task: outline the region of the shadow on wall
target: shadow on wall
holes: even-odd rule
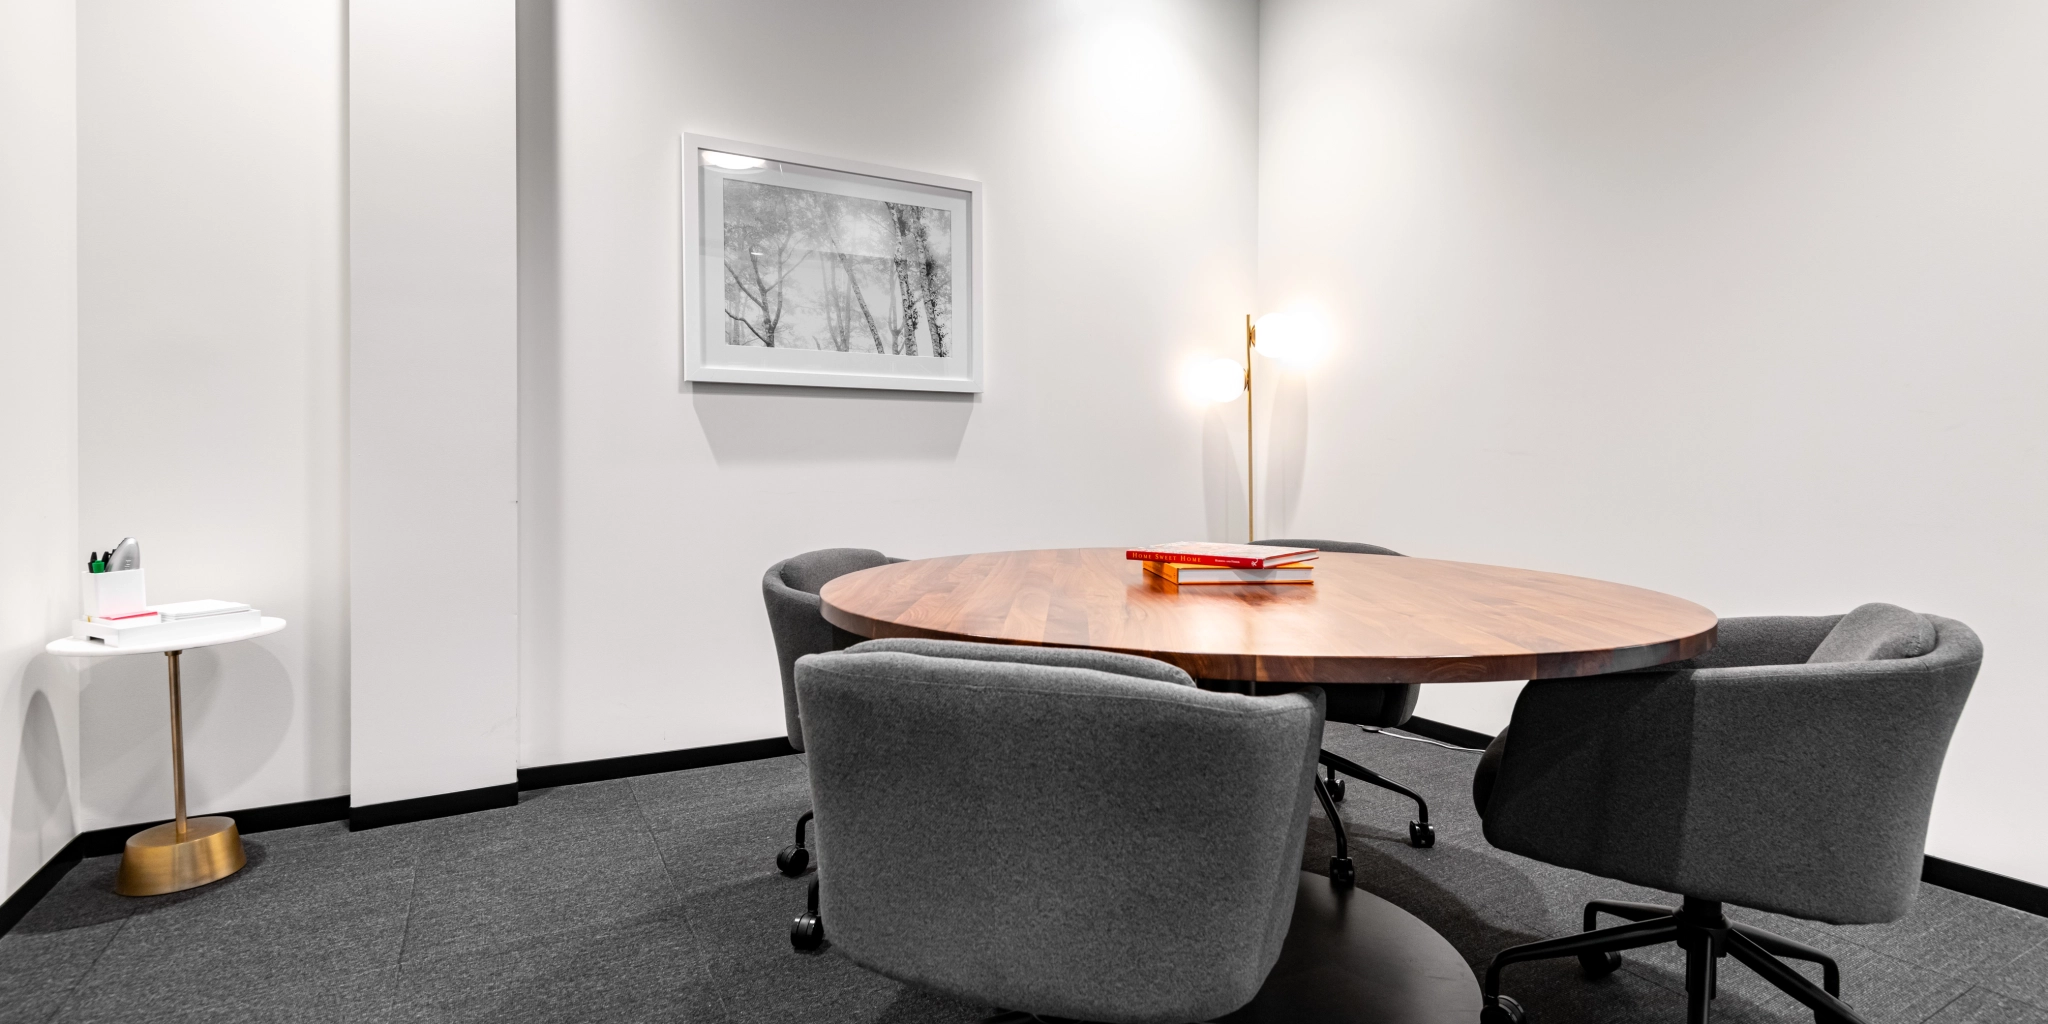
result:
[[[1243,442],[1234,436],[1232,427],[1243,419],[1236,403],[1212,405],[1203,417],[1203,445],[1202,458],[1204,523],[1207,539],[1214,541],[1239,542],[1246,540],[1246,505],[1243,475]]]
[[[979,396],[963,393],[825,388],[695,382],[687,385],[693,407],[718,464],[924,460],[950,461],[956,457]]]
[[[1295,517],[1300,505],[1308,441],[1308,391],[1306,374],[1292,369],[1280,372],[1269,400],[1272,404],[1262,452],[1265,468],[1261,475],[1266,484],[1261,495],[1261,534],[1268,536],[1292,534]]]
[[[1303,484],[1308,442],[1308,388],[1305,374],[1278,368],[1279,364],[1269,362],[1261,366],[1261,373],[1279,373],[1277,381],[1257,397],[1267,411],[1258,426],[1256,477],[1262,483],[1254,526],[1260,536],[1273,537],[1291,534]],[[1236,436],[1244,421],[1241,400],[1212,405],[1203,420],[1203,496],[1208,539],[1238,542],[1247,540],[1243,439]]]
[[[40,655],[28,662],[21,689],[33,689],[22,722],[11,810],[4,890],[11,892],[56,854],[77,832],[61,737],[51,701],[35,682],[40,664],[55,661],[50,655]],[[40,665],[45,672],[53,666]]]
[[[279,659],[256,642],[188,650],[180,660],[188,806],[194,814],[222,809],[215,803],[258,774],[280,747],[295,715],[297,697],[287,669]],[[81,801],[86,820],[99,827],[168,818],[172,811],[172,794],[169,773],[169,708],[164,655],[139,655],[98,660],[82,673],[80,692]]]

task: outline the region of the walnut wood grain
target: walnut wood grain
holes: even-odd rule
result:
[[[1694,657],[1714,646],[1717,616],[1697,604],[1649,590],[1596,580],[1528,570],[1439,560],[1326,552],[1317,560],[1313,586],[1177,586],[1145,573],[1119,549],[1057,549],[948,556],[876,567],[832,580],[821,590],[825,618],[863,637],[917,637],[1101,649],[1150,656],[1179,666],[1198,678],[1300,683],[1436,683],[1571,677],[1646,667]]]

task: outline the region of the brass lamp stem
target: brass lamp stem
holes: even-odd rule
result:
[[[1250,315],[1246,314],[1245,346],[1246,351],[1244,384],[1246,397],[1247,441],[1247,519],[1248,543],[1255,543],[1256,535],[1254,523],[1255,499],[1255,485],[1253,430],[1253,391],[1252,358],[1255,339],[1255,326]]]

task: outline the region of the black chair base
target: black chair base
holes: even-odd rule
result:
[[[1329,787],[1323,778],[1313,778],[1313,790],[1323,808],[1332,830],[1334,845],[1334,854],[1329,863],[1329,878],[1331,886],[1340,890],[1348,890],[1355,885],[1355,865],[1348,855],[1348,840],[1344,824],[1338,812]]]
[[[1419,848],[1434,847],[1436,834],[1430,822],[1426,801],[1417,793],[1341,756],[1323,749],[1319,754],[1319,762],[1324,766],[1327,776],[1322,782],[1332,800],[1342,800],[1343,782],[1337,776],[1339,772],[1370,784],[1403,795],[1416,803],[1418,811],[1417,819],[1409,823],[1409,845]],[[1330,816],[1335,821],[1334,811]]]
[[[1319,760],[1326,772],[1319,782],[1324,788],[1327,801],[1343,801],[1345,794],[1345,784],[1339,773],[1404,796],[1416,803],[1418,816],[1409,825],[1409,840],[1411,847],[1428,848],[1435,846],[1435,832],[1429,820],[1427,803],[1419,794],[1369,769],[1327,750],[1320,750]],[[1283,693],[1300,688],[1286,684],[1266,684],[1232,680],[1198,679],[1197,683],[1203,689],[1256,696]],[[1332,822],[1336,821],[1336,815],[1331,811]]]
[[[810,854],[805,844],[806,838],[806,826],[813,818],[814,812],[806,811],[796,820],[794,844],[779,852],[776,858],[776,864],[779,871],[787,877],[798,877],[808,869],[810,862]]]
[[[1281,952],[1257,995],[1244,1007],[1216,1019],[1216,1024],[1470,1024],[1480,1005],[1478,984],[1462,955],[1438,933],[1411,914],[1362,889],[1335,890],[1316,874],[1300,873],[1295,908]],[[1058,1024],[1062,1019],[1000,1009],[980,1024]]]
[[[813,879],[808,886],[806,911],[791,922],[790,938],[793,949],[799,952],[815,952],[822,948],[824,943],[824,931],[819,910],[819,888],[817,879]]]
[[[1508,964],[1576,956],[1589,979],[1607,975],[1620,966],[1620,951],[1676,941],[1686,952],[1687,1023],[1706,1024],[1717,989],[1718,961],[1731,955],[1764,979],[1813,1010],[1818,1024],[1868,1024],[1840,999],[1840,975],[1838,963],[1817,949],[1754,927],[1727,921],[1720,902],[1686,898],[1680,908],[1613,901],[1594,901],[1586,904],[1584,933],[1512,947],[1495,955],[1485,975],[1481,1024],[1521,1024],[1526,1017],[1518,1002],[1500,994],[1500,971]],[[1818,987],[1783,961],[1782,957],[1820,964],[1825,980]],[[1623,918],[1631,923],[1595,930],[1600,912]]]

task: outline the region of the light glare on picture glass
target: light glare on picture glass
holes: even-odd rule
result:
[[[1217,403],[1233,400],[1244,391],[1244,367],[1235,360],[1223,358],[1195,362],[1189,366],[1183,377],[1184,391],[1189,397],[1199,401]]]
[[[700,159],[704,165],[723,170],[734,171],[742,171],[762,169],[766,166],[766,161],[762,159],[700,149]]]
[[[1255,323],[1255,346],[1260,354],[1274,359],[1297,363],[1309,363],[1320,357],[1329,348],[1329,329],[1320,317],[1304,312],[1269,313]]]

